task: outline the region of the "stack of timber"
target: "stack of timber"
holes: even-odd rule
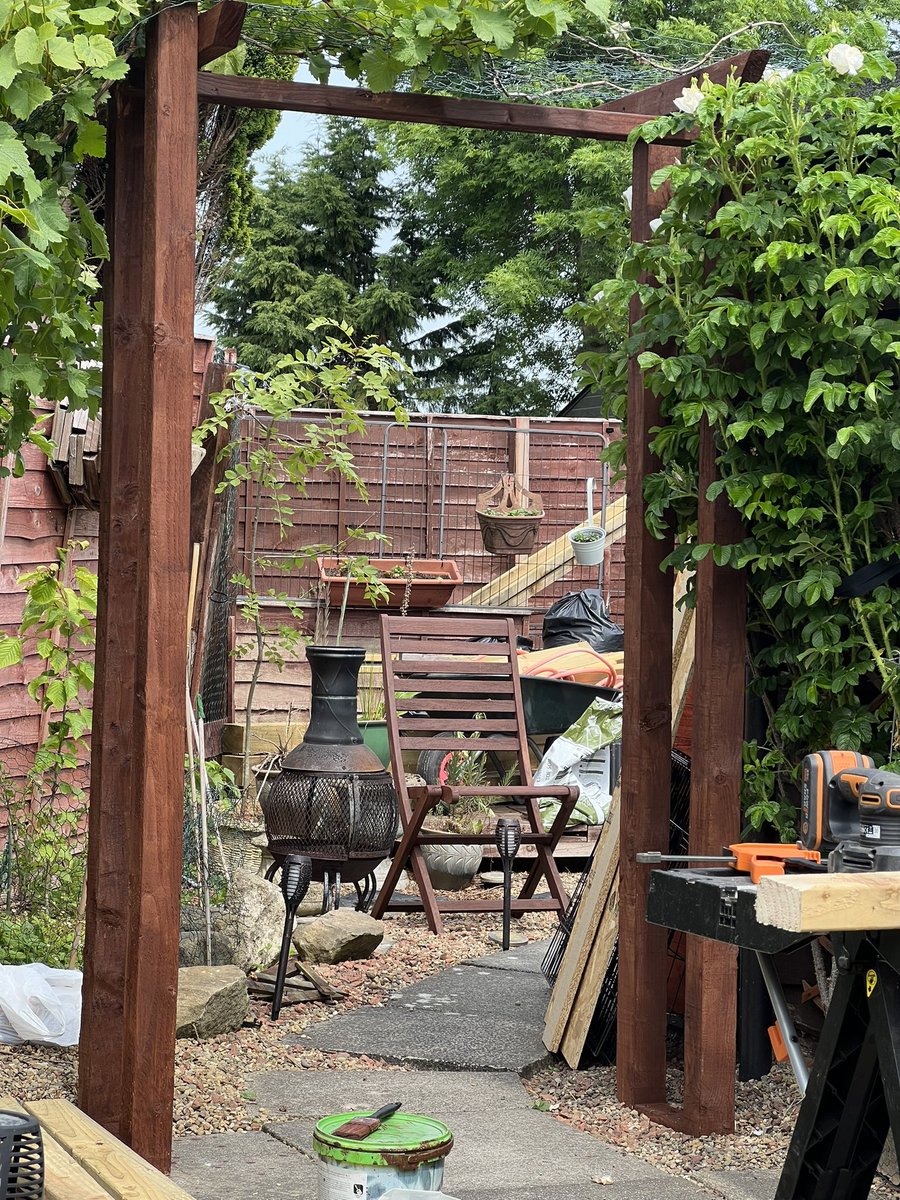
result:
[[[78,505],[94,511],[99,511],[99,456],[101,432],[100,416],[90,420],[87,409],[72,409],[57,405],[54,412],[49,438],[54,448],[52,456],[48,460],[48,465],[61,498],[69,506]]]
[[[7,1111],[27,1112],[40,1122],[44,1156],[44,1200],[191,1200],[190,1195],[67,1100],[48,1100],[20,1103],[12,1096],[0,1096],[0,1108]]]
[[[618,929],[620,795],[617,788],[590,869],[546,1012],[543,1041],[549,1051],[561,1054],[572,1070],[579,1067],[604,980],[616,946]],[[673,740],[681,718],[693,668],[694,644],[694,612],[675,607],[673,632],[672,732]],[[684,592],[684,583],[682,579],[675,590],[677,599]]]

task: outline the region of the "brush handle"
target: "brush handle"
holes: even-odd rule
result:
[[[370,1119],[374,1119],[383,1121],[398,1111],[401,1107],[401,1101],[383,1106],[370,1115]]]

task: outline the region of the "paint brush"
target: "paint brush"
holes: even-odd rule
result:
[[[332,1135],[351,1140],[363,1140],[377,1130],[383,1122],[400,1109],[401,1103],[397,1102],[383,1106],[367,1117],[356,1117],[345,1123],[335,1130]]]

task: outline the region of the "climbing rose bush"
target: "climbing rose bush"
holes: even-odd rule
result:
[[[878,29],[870,25],[856,29],[852,42],[820,37],[808,45],[809,67],[750,86],[708,84],[684,90],[679,114],[649,122],[640,134],[648,140],[696,125],[699,135],[680,163],[655,175],[654,186],[669,185],[672,197],[650,242],[627,252],[619,280],[607,282],[580,314],[608,326],[610,304],[622,309],[637,284],[645,313],[631,342],[664,416],[652,442],[661,467],[644,481],[649,526],[659,534],[673,529],[677,543],[668,565],[689,570],[711,552],[718,564],[747,569],[753,686],[764,702],[768,726],[765,738],[745,748],[745,801],[751,826],[773,823],[787,837],[794,831],[796,766],[808,750],[838,746],[892,757],[891,724],[899,704],[900,594],[886,579],[866,595],[841,596],[840,583],[865,564],[889,560],[900,548],[900,93],[893,85],[895,66],[879,51],[858,48],[878,43]],[[696,531],[698,433],[706,421],[714,430],[719,479],[707,492],[710,500],[724,492],[743,518],[746,536],[734,546],[699,544]]]

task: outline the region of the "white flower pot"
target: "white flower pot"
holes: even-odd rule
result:
[[[605,550],[606,532],[598,526],[584,526],[568,534],[576,561],[581,565],[596,565],[602,562]],[[588,533],[596,535],[591,541],[578,541],[578,536]]]

